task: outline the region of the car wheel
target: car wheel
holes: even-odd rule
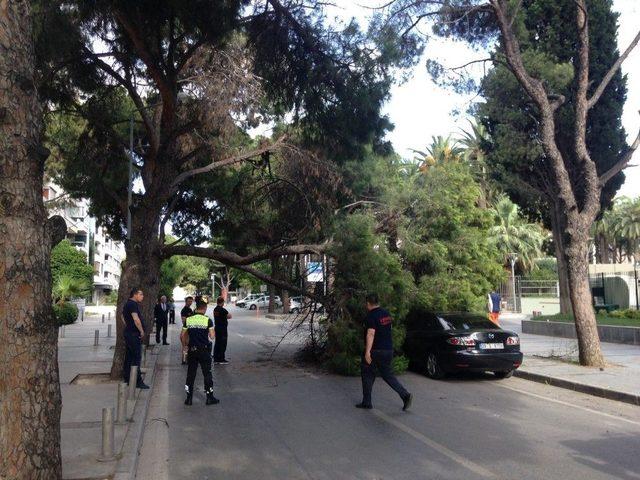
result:
[[[256,310],[257,308],[258,307],[254,304],[253,304],[249,306],[249,309],[252,310]]]
[[[426,372],[429,377],[433,379],[443,379],[446,375],[440,364],[439,360],[437,356],[434,352],[430,352],[427,357]]]
[[[514,373],[514,370],[510,370],[508,371],[497,371],[493,372],[495,376],[499,379],[503,379],[512,377]]]
[[[294,314],[298,314],[299,313],[299,309],[298,308],[294,308],[290,310],[290,313]]]

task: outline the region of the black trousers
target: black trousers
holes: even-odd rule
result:
[[[167,321],[166,319],[162,320],[156,320],[156,343],[160,343],[160,332],[162,328],[163,333],[162,334],[162,341],[163,343],[167,343],[167,332],[168,328]]]
[[[363,398],[364,405],[371,405],[371,400],[372,388],[377,374],[404,400],[409,394],[398,380],[393,373],[392,367],[393,351],[389,350],[371,350],[372,363],[369,366],[362,356],[361,371]]]
[[[213,393],[213,382],[211,370],[211,346],[207,347],[189,347],[187,358],[187,362],[188,366],[187,371],[187,375],[185,387],[187,393],[193,393],[194,389],[193,388],[197,371],[198,365],[200,365],[204,378],[204,383],[205,393]]]
[[[213,353],[213,357],[214,361],[219,362],[225,360],[225,356],[227,345],[228,339],[228,335],[227,331],[221,332],[216,331],[215,342]]]
[[[138,366],[138,371],[137,384],[141,384],[142,380],[140,369],[142,346],[142,342],[138,333],[131,333],[124,331],[124,337],[126,348],[125,358],[124,362],[122,375],[125,382],[129,384],[130,376],[130,370],[132,366]]]

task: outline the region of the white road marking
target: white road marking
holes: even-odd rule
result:
[[[242,338],[244,338],[244,335],[239,333],[236,333],[236,335]]]
[[[255,346],[259,346],[259,344],[255,341],[250,341],[251,344]]]
[[[381,419],[391,425],[406,433],[422,443],[471,471],[487,478],[498,478],[496,475],[478,464],[465,458],[437,442],[429,438],[395,419],[376,409],[373,409],[372,412]]]
[[[516,388],[500,384],[499,387],[507,389],[526,395],[543,400],[558,404],[569,407],[578,409],[612,419],[628,423],[636,426],[640,426],[640,422],[638,422],[589,408],[577,405],[571,403],[537,394]]]

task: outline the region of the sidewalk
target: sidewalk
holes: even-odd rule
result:
[[[108,374],[110,370],[115,342],[115,317],[112,310],[110,323],[107,313],[103,324],[101,315],[84,315],[84,321],[78,320],[75,324],[66,326],[59,334],[58,353],[62,399],[61,431],[63,476],[66,480],[107,478],[120,480],[132,478],[138,458],[138,451],[143,431],[151,390],[136,390],[136,400],[128,403],[128,415],[134,407],[134,422],[115,426],[115,453],[119,456],[115,461],[101,462],[97,460],[101,452],[101,424],[103,407],[113,407],[116,416],[117,382],[109,381]],[[147,350],[146,381],[151,384],[155,371],[156,356],[152,350]],[[72,383],[80,374],[105,374],[98,377],[90,377],[80,382]],[[99,330],[99,346],[94,346],[94,330]],[[111,325],[111,338],[107,338],[109,322]]]
[[[516,372],[517,376],[610,399],[619,400],[640,406],[640,346],[609,343],[601,343],[608,366],[603,369],[578,366],[578,349],[577,340],[521,333],[521,320],[528,317],[523,314],[503,314],[500,319],[501,327],[519,333],[521,341],[521,349],[525,356],[523,364]]]

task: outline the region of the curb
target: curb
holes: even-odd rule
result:
[[[137,470],[144,433],[146,425],[148,412],[157,370],[156,366],[159,354],[151,353],[155,350],[147,350],[147,360],[151,354],[153,358],[153,363],[147,362],[147,369],[151,371],[151,376],[148,384],[152,387],[148,390],[140,391],[134,407],[134,414],[135,422],[130,425],[124,442],[122,448],[122,457],[117,463],[113,480],[134,480],[137,474]]]
[[[611,400],[618,401],[636,406],[640,406],[640,395],[617,391],[610,389],[571,381],[547,375],[530,372],[525,370],[517,369],[514,373],[515,377],[549,385],[595,396]]]

